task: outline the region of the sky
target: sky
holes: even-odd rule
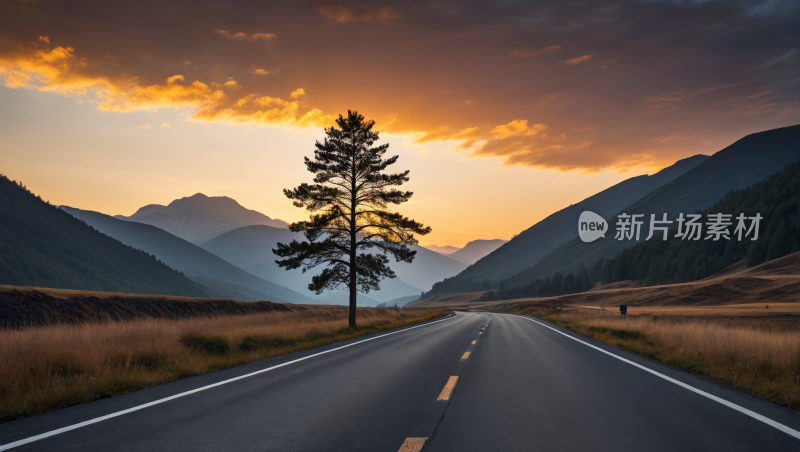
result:
[[[508,239],[552,213],[632,176],[652,173],[692,154],[713,154],[746,134],[800,123],[800,7],[795,1],[760,1],[412,2],[208,2],[73,2],[0,0],[0,172],[54,203],[111,214],[129,215],[145,204],[163,204],[196,193],[232,197],[247,207],[290,222],[307,218],[308,212],[294,207],[281,191],[311,180],[302,162],[336,117],[351,108],[374,120],[390,153],[401,156],[394,168],[411,171],[408,189],[416,194],[398,211],[434,228],[420,243],[461,246],[474,239]]]

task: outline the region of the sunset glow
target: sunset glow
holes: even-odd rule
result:
[[[190,14],[167,9],[153,15],[156,3],[70,5],[47,2],[3,2],[0,24],[1,172],[24,183],[52,202],[112,214],[129,214],[145,204],[163,203],[196,193],[232,197],[247,207],[291,222],[305,217],[280,192],[306,178],[302,161],[337,116],[352,108],[375,120],[392,152],[402,155],[397,166],[411,170],[409,214],[434,227],[421,243],[462,246],[471,239],[509,238],[550,214],[631,176],[651,173],[693,154],[712,154],[749,133],[800,123],[796,6],[778,1],[758,7],[719,2],[641,4],[593,2],[593,9],[574,9],[559,2],[475,6],[419,3],[377,4],[233,4],[195,3]],[[760,45],[746,45],[756,35]]]

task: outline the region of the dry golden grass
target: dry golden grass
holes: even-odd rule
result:
[[[514,312],[538,316],[592,338],[676,367],[726,383],[800,412],[800,333],[758,323],[732,324],[695,318],[665,317],[652,314],[631,315],[623,320],[617,312],[603,315],[602,311],[570,308],[558,312],[543,305],[529,305],[518,308]]]
[[[731,326],[749,327],[779,332],[784,331],[800,332],[800,303],[792,302],[770,304],[760,303],[750,303],[707,306],[629,306],[628,313],[634,315],[650,315],[660,319],[680,321],[696,320]],[[616,306],[607,311],[618,315],[618,310]]]
[[[476,301],[488,291],[460,293],[433,294],[407,304],[406,306],[460,308],[468,306],[470,310],[482,310],[505,312],[520,308],[526,304],[539,304],[546,301],[555,304],[616,307],[622,304],[633,306],[711,306],[741,304],[745,303],[771,305],[786,303],[800,303],[800,252],[791,254],[747,269],[742,261],[716,274],[702,280],[685,283],[642,287],[641,282],[621,281],[597,287],[589,291],[566,295],[544,298],[526,298],[492,301]]]
[[[410,312],[387,310],[358,310],[358,328],[348,328],[346,307],[312,306],[304,310],[206,318],[136,320],[124,323],[89,323],[77,325],[52,325],[0,331],[0,422],[26,415],[76,404],[233,366],[254,360],[306,349],[379,331],[420,322],[445,315],[444,310],[427,310]]]

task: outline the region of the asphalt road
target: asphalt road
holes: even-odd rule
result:
[[[274,358],[57,411],[0,424],[0,446],[46,434],[10,450],[151,451],[256,451],[396,451],[400,450],[449,451],[621,451],[800,450],[800,416],[762,400],[581,337],[541,321],[513,315],[477,313],[461,313],[447,319]],[[162,399],[194,390],[198,391],[169,400]],[[155,402],[150,406],[119,414],[123,411]],[[263,371],[231,382],[226,381],[258,371]],[[67,431],[49,434],[65,427]]]

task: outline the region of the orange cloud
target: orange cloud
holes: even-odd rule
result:
[[[194,115],[193,119],[208,121],[220,121],[241,124],[271,124],[302,127],[324,127],[332,125],[337,118],[333,115],[326,115],[316,108],[304,113],[300,112],[299,102],[291,102],[278,98],[266,96],[258,97],[251,94],[237,100],[229,106],[217,109],[207,109],[199,111]]]
[[[145,129],[150,129],[151,127],[151,125],[147,124],[143,124],[137,127]]]
[[[236,40],[241,41],[245,40],[252,43],[260,39],[267,40],[273,39],[277,36],[272,33],[255,33],[248,36],[248,35],[242,32],[238,32],[234,34],[224,30],[215,30],[214,32],[223,36],[228,39]]]
[[[318,109],[301,108],[298,103],[276,98],[251,94],[233,97],[234,93],[244,88],[232,78],[222,83],[212,82],[207,84],[197,80],[185,85],[185,77],[179,74],[168,77],[165,84],[139,84],[137,78],[128,76],[111,77],[97,73],[82,59],[76,57],[72,47],[57,47],[51,50],[32,49],[15,55],[0,55],[0,83],[10,88],[22,88],[56,92],[83,100],[87,98],[97,104],[98,110],[110,112],[123,112],[169,108],[194,110],[190,120],[211,121],[223,121],[254,124],[276,124],[300,127],[315,127],[331,125],[336,117],[327,115]],[[292,98],[297,98],[305,93],[301,88],[291,94]],[[151,128],[145,124],[142,128]]]
[[[161,128],[169,128],[171,127],[169,123],[162,123],[160,127]]]
[[[329,5],[316,8],[320,14],[333,20],[340,23],[351,22],[365,22],[386,21],[398,18],[403,15],[398,8],[390,7],[384,7],[373,9],[368,9],[355,13],[349,8],[342,6],[334,6]]]
[[[514,57],[529,57],[544,54],[558,49],[562,46],[558,45],[554,45],[546,48],[542,50],[537,50],[529,48],[525,48],[516,50],[509,53],[509,56]]]
[[[529,136],[535,136],[539,132],[546,129],[548,125],[542,124],[536,124],[532,126],[528,127],[528,120],[515,120],[503,125],[499,125],[493,128],[490,132],[500,138],[504,138],[512,136],[522,135]]]
[[[589,54],[581,56],[566,60],[562,62],[563,64],[572,65],[578,65],[593,58],[593,55]]]
[[[649,139],[668,136],[673,132],[661,131],[620,144],[610,139],[606,123],[588,124],[586,118],[570,121],[568,107],[581,104],[581,95],[575,90],[554,91],[531,103],[537,116],[548,118],[547,124],[533,122],[525,116],[531,113],[514,114],[517,119],[498,121],[495,117],[513,111],[492,103],[491,98],[444,91],[416,95],[416,87],[408,83],[401,89],[394,88],[378,100],[373,93],[381,92],[380,85],[370,85],[368,89],[348,93],[346,106],[312,78],[303,81],[305,88],[313,89],[315,105],[306,105],[304,88],[294,89],[291,79],[276,88],[250,79],[244,86],[232,78],[225,80],[198,80],[194,74],[217,73],[188,64],[180,65],[185,56],[173,59],[175,72],[152,76],[146,81],[122,70],[111,56],[104,57],[105,63],[96,58],[82,58],[72,47],[60,46],[50,49],[44,36],[27,48],[0,53],[0,83],[8,87],[53,91],[96,105],[102,111],[123,112],[169,108],[190,111],[189,120],[294,127],[323,127],[333,125],[336,116],[329,113],[355,107],[377,120],[379,131],[411,136],[414,143],[451,142],[453,151],[474,158],[501,159],[503,166],[523,166],[565,171],[594,171],[651,167],[657,162],[669,163],[664,155],[685,155],[687,145],[675,146],[675,140],[660,144]],[[777,108],[771,94],[764,90],[760,96],[751,96],[746,103],[719,107],[751,114]],[[637,96],[638,103],[672,106],[688,96],[685,92]],[[269,75],[271,71],[255,69],[246,61],[235,74],[246,77],[250,74]],[[268,95],[271,88],[290,93],[283,98]],[[709,91],[704,89],[688,93],[689,97]],[[549,65],[563,71],[564,65]],[[403,84],[405,76],[393,82]],[[192,57],[193,64],[204,65]],[[553,136],[543,136],[545,129]],[[434,103],[431,96],[440,95]]]

